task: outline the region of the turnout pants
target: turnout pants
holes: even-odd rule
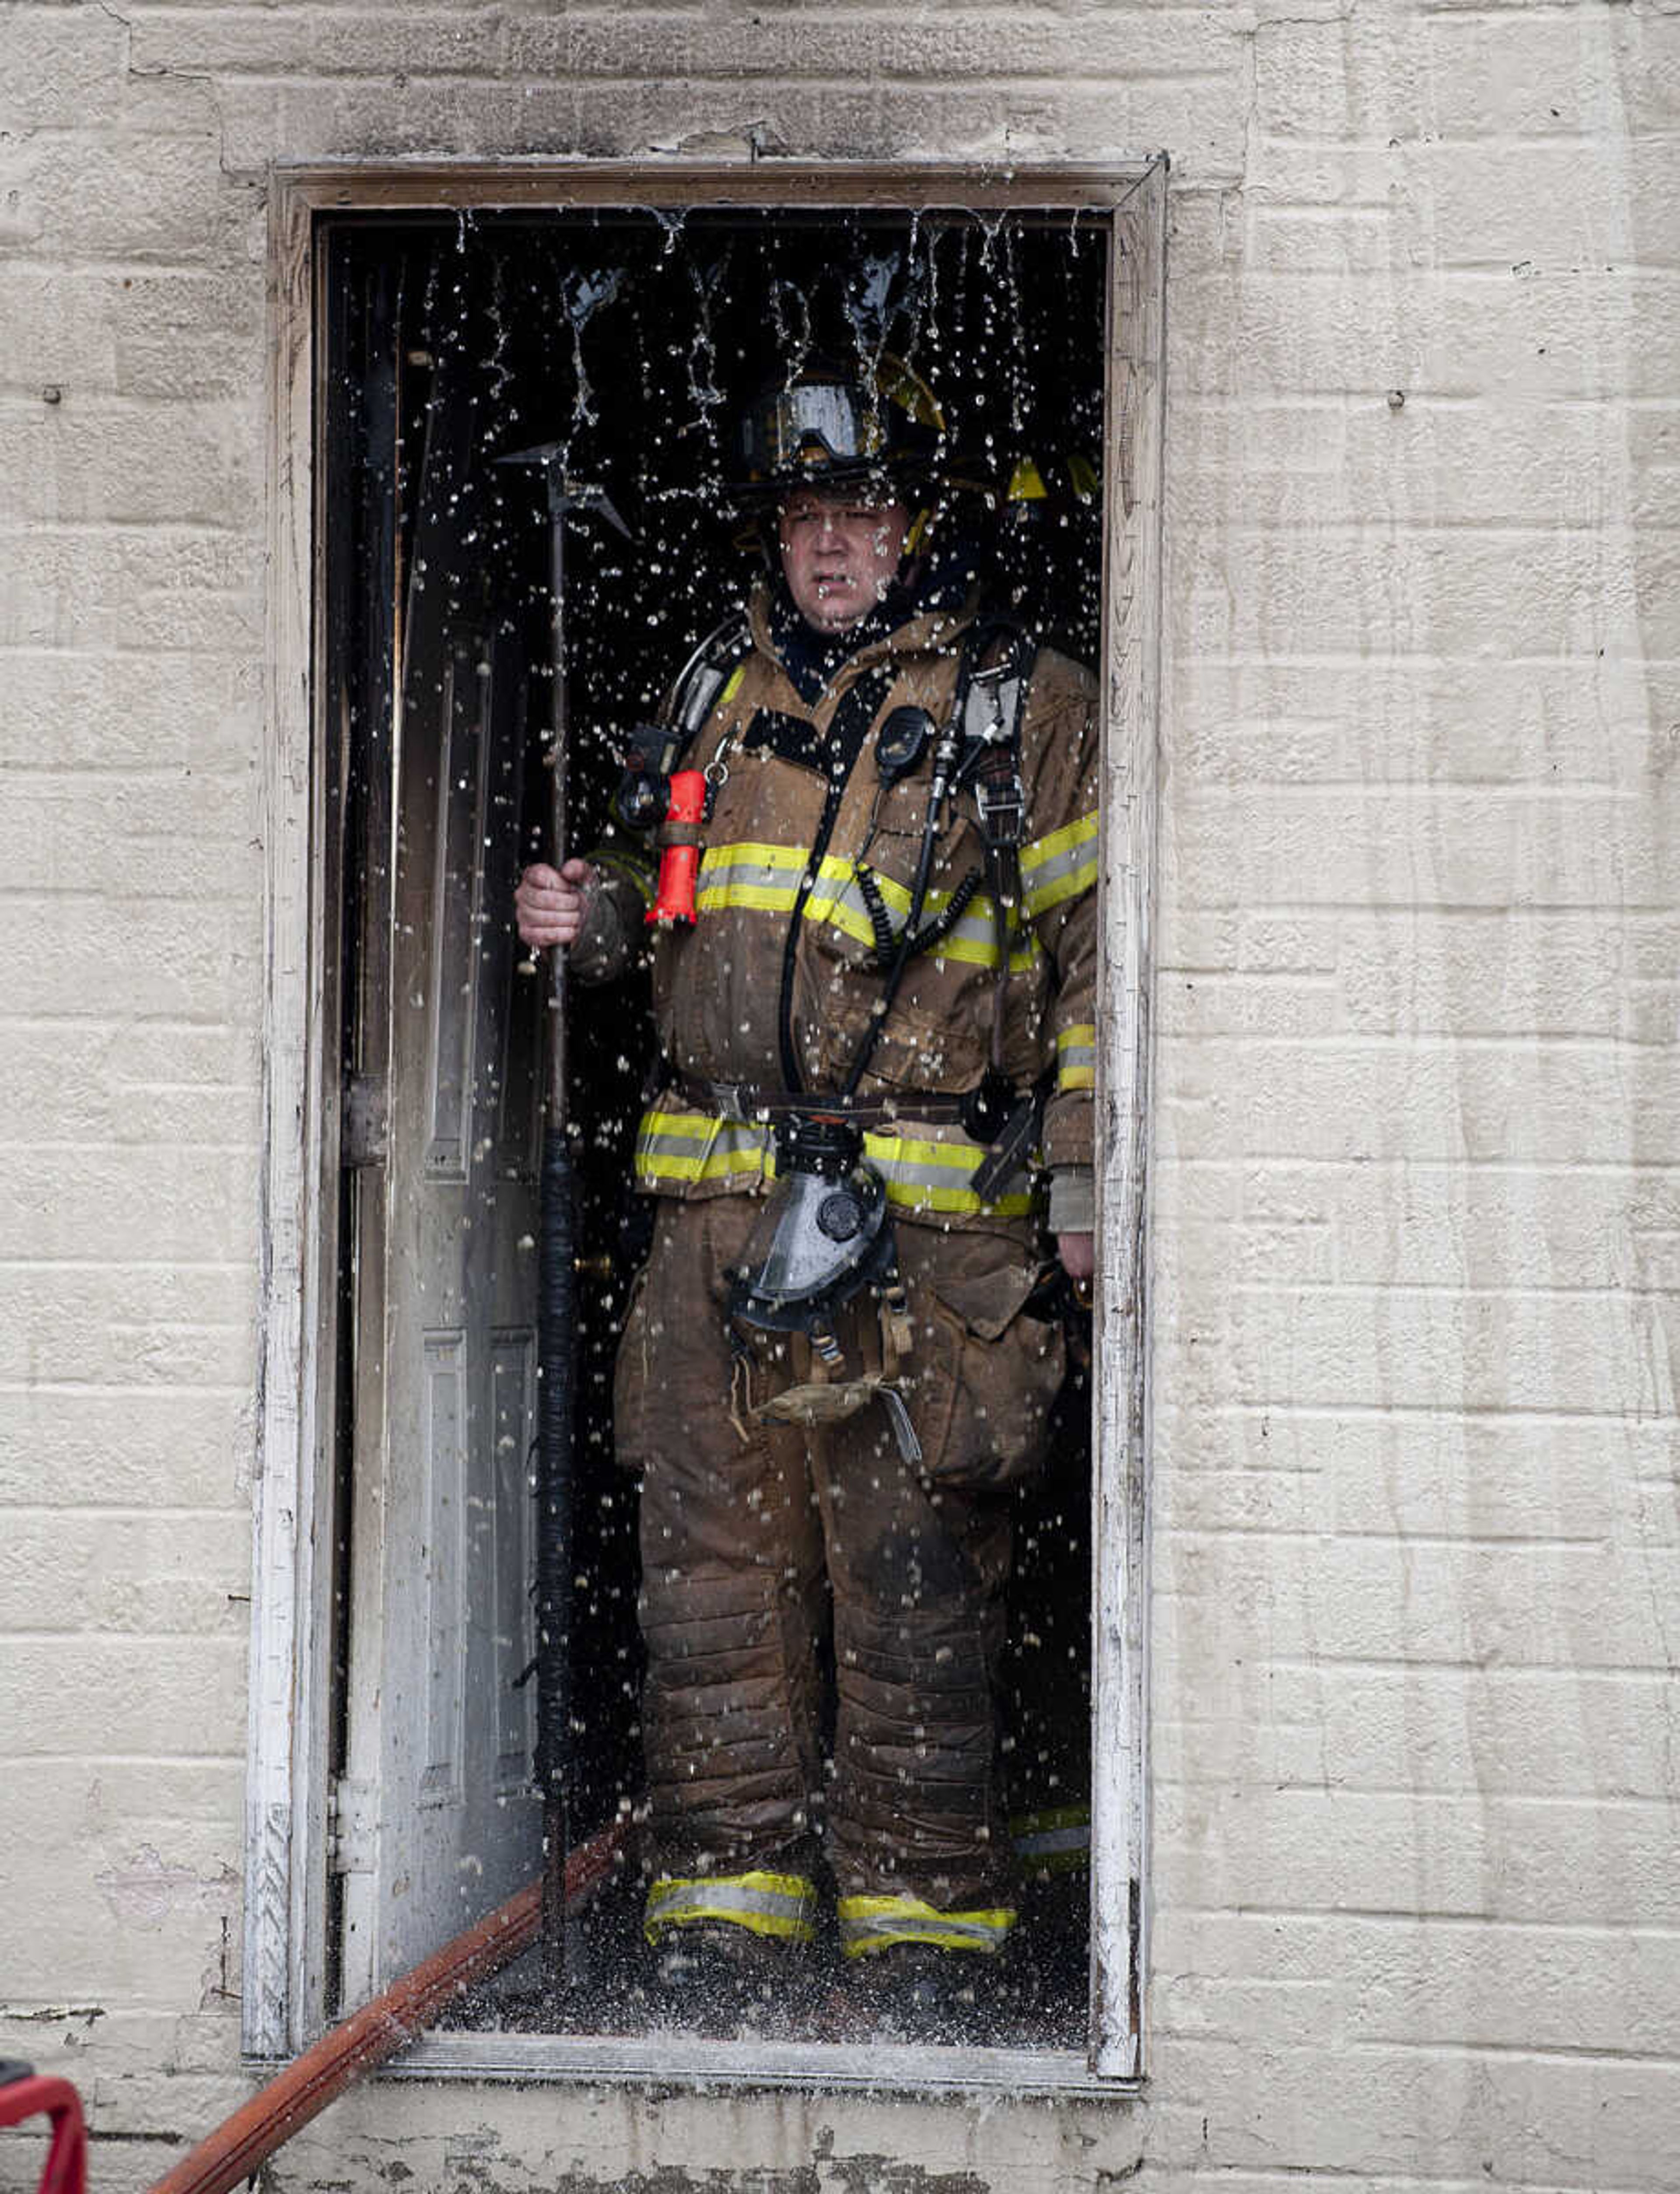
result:
[[[1023,1309],[1036,1275],[1017,1243],[995,1236],[900,1223],[897,1248],[913,1334],[909,1355],[891,1366],[923,1451],[909,1465],[878,1398],[845,1421],[817,1426],[765,1422],[759,1404],[810,1374],[807,1344],[790,1336],[731,1333],[726,1278],[762,1206],[755,1196],[661,1203],[651,1258],[629,1314],[618,1360],[616,1394],[620,1459],[641,1472],[642,1621],[648,1659],[643,1723],[656,1872],[646,1912],[651,1938],[681,1925],[734,1923],[764,1937],[808,1939],[816,1908],[811,1862],[823,1842],[837,1881],[842,1945],[854,1957],[911,1939],[951,1950],[995,1951],[1014,1919],[995,1703],[1011,1555],[1009,1487],[1036,1466],[1064,1363],[1060,1329]],[[839,1315],[847,1376],[883,1364],[877,1300],[866,1290]]]

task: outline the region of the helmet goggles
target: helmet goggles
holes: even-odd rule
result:
[[[841,381],[808,381],[786,387],[764,396],[744,422],[744,453],[750,478],[766,484],[840,466],[850,469],[874,464],[886,450],[887,435],[878,408],[863,406],[858,389]]]

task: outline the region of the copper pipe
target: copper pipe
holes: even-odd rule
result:
[[[225,2194],[254,2174],[267,2157],[358,2079],[374,2071],[416,2036],[446,2003],[510,1961],[536,1939],[542,1919],[541,1881],[530,1884],[325,2035],[232,2115],[149,2190],[151,2194]],[[624,1836],[623,1824],[615,1822],[568,1854],[565,1886],[568,1906],[581,1904],[610,1872]]]

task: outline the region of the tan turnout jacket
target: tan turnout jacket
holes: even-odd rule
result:
[[[814,707],[803,701],[776,656],[762,586],[750,606],[751,651],[729,677],[682,766],[708,769],[715,787],[698,880],[697,926],[657,935],[653,1000],[668,1078],[642,1117],[634,1162],[641,1188],[685,1199],[760,1188],[774,1175],[771,1135],[765,1123],[685,1095],[683,1081],[785,1088],[777,1022],[786,937],[827,798],[825,736],[848,691],[886,664],[892,676],[857,755],[800,924],[792,994],[794,1035],[804,1084],[815,1092],[839,1088],[884,991],[870,916],[857,882],[860,864],[871,870],[896,928],[904,922],[923,836],[932,747],[912,775],[884,787],[874,757],[874,732],[895,708],[920,706],[942,725],[952,709],[963,639],[978,606],[919,616],[846,660]],[[1003,1065],[1020,1088],[1053,1070],[1042,1135],[1043,1167],[1088,1167],[1092,1161],[1098,762],[1093,682],[1082,668],[1047,649],[1037,656],[1023,718],[1020,760],[1026,806],[1004,1008]],[[948,937],[910,962],[857,1094],[890,1102],[894,1116],[867,1134],[866,1150],[900,1219],[1028,1236],[1034,1224],[1035,1180],[1024,1169],[988,1203],[969,1185],[982,1150],[957,1124],[918,1118],[918,1095],[972,1090],[987,1070],[996,992],[994,916],[972,795],[964,794],[937,841],[925,920],[942,909],[972,869],[983,881]],[[616,973],[639,934],[651,876],[647,847],[622,834],[598,853],[604,884],[575,956],[581,974],[598,979]],[[762,711],[812,727],[809,755],[790,759],[787,722],[772,744]]]

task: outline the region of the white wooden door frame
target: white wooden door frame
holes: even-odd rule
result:
[[[1146,1516],[1150,1436],[1149,1140],[1159,704],[1166,160],[1153,155],[1102,167],[976,170],[928,165],[431,161],[276,167],[270,186],[269,697],[265,784],[267,858],[265,1156],[243,1992],[244,2051],[255,2063],[289,2057],[320,2033],[326,2001],[326,1794],[329,1716],[339,1083],[336,812],[328,774],[338,743],[313,667],[323,612],[318,499],[320,261],[314,247],[317,215],[334,211],[604,206],[1089,211],[1115,238],[1108,339],[1104,630],[1104,999],[1097,1086],[1101,1300],[1096,1385],[1097,1515],[1092,1548],[1098,1691],[1093,1781],[1093,2009],[1092,2058],[1015,2059],[1040,2092],[1129,2087],[1142,2070],[1141,2002],[1145,1952]],[[631,2044],[612,2054],[619,2076],[731,2076],[714,2046],[695,2042],[692,2066],[666,2036],[648,2067]],[[517,2076],[603,2076],[600,2050],[524,2036]],[[486,2037],[447,2036],[427,2044],[427,2070],[485,2077]],[[800,2053],[804,2085],[864,2076],[816,2048]],[[972,2084],[953,2060],[949,2084]]]

